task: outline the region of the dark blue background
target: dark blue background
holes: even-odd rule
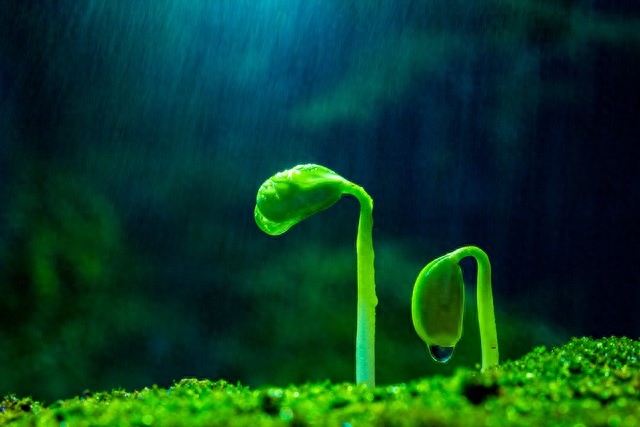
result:
[[[83,387],[138,387],[191,375],[239,380],[255,384],[305,380],[305,375],[275,374],[254,361],[267,350],[274,359],[287,349],[251,335],[251,314],[262,297],[237,283],[269,281],[274,272],[259,274],[279,253],[295,254],[312,243],[326,253],[353,248],[357,204],[343,202],[273,241],[260,233],[252,219],[258,185],[275,172],[305,162],[321,163],[366,188],[375,200],[374,244],[394,248],[390,263],[376,264],[386,281],[378,279],[379,292],[398,296],[398,314],[407,306],[413,279],[427,261],[464,244],[480,245],[492,259],[499,332],[509,328],[511,315],[551,332],[535,335],[507,356],[516,357],[532,345],[552,345],[571,335],[639,335],[639,178],[636,152],[640,134],[640,12],[636,2],[532,1],[284,1],[17,1],[1,0],[0,7],[0,255],[2,304],[0,394],[16,392],[49,399],[81,392]],[[407,367],[396,374],[390,366],[385,381],[400,381],[426,372]],[[43,260],[57,279],[38,279],[35,260]],[[381,297],[379,328],[384,328],[387,310]],[[64,335],[68,329],[87,340],[79,344]],[[472,283],[474,264],[468,263],[465,274]],[[44,231],[57,243],[40,243]],[[325,368],[319,376],[342,379]],[[300,336],[308,329],[289,321]],[[351,359],[351,347],[337,352]],[[306,268],[315,275],[312,256]],[[338,296],[352,303],[353,294]]]

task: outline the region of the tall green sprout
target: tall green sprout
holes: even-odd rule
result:
[[[357,255],[357,318],[356,347],[356,382],[366,384],[372,388],[375,384],[375,308],[377,304],[374,275],[374,254],[372,240],[372,232],[373,220],[372,215],[373,201],[363,188],[347,180],[325,167],[313,164],[304,164],[278,173],[266,180],[258,190],[254,214],[257,225],[266,233],[273,236],[282,234],[299,222],[316,213],[329,208],[345,194],[353,196],[359,201],[360,209],[356,247]]]

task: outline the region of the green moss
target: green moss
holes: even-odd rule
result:
[[[132,392],[117,390],[107,393],[88,394],[46,406],[31,400],[8,396],[0,402],[0,425],[23,426],[86,426],[116,425],[193,426],[287,426],[325,425],[342,426],[408,426],[423,425],[438,426],[521,425],[635,426],[640,422],[640,341],[623,338],[612,337],[604,339],[573,338],[567,345],[549,350],[544,347],[537,348],[519,360],[506,362],[499,367],[482,372],[461,368],[451,377],[436,376],[412,382],[369,388],[363,385],[322,383],[253,389],[221,380],[214,382],[206,380],[185,379],[166,389],[155,386]]]

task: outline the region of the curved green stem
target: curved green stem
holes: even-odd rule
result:
[[[356,364],[356,382],[366,384],[373,387],[375,383],[375,310],[377,303],[374,276],[374,256],[372,238],[373,219],[372,215],[373,201],[363,188],[352,183],[323,166],[312,164],[305,164],[277,173],[263,183],[258,191],[254,213],[255,221],[259,228],[269,235],[280,235],[299,222],[312,215],[333,205],[345,194],[352,195],[359,200],[360,210],[357,239],[357,299]]]
[[[357,289],[358,293],[357,300],[356,364],[356,382],[366,384],[371,387],[375,386],[375,308],[377,304],[377,297],[375,291],[374,264],[374,253],[372,239],[373,215],[372,217],[373,202],[370,196],[360,187],[351,183],[344,193],[354,195],[359,201],[360,209],[356,247],[357,255]]]
[[[478,269],[477,278],[477,304],[482,353],[482,370],[498,365],[499,357],[497,334],[492,293],[491,270],[490,262],[486,253],[479,248],[474,246],[468,246],[455,250],[449,254],[457,263],[465,257],[470,256],[476,260]]]

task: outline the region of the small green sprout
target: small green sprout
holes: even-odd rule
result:
[[[269,235],[280,235],[299,222],[316,213],[329,208],[345,194],[356,197],[360,205],[360,211],[356,245],[357,257],[357,300],[356,363],[356,382],[366,384],[373,387],[375,383],[375,308],[377,304],[374,276],[374,254],[372,240],[372,232],[373,220],[372,215],[373,201],[363,188],[354,184],[323,166],[312,164],[304,164],[278,173],[264,182],[258,191],[254,214],[257,226]]]
[[[470,256],[475,258],[478,266],[477,281],[477,303],[482,355],[482,370],[498,365],[498,345],[491,285],[491,268],[489,260],[485,252],[474,246],[468,246],[456,250],[432,261],[420,272],[414,286],[412,298],[412,318],[414,327],[418,335],[427,345],[434,360],[444,363],[450,359],[454,349],[462,334],[462,323],[464,307],[464,286],[461,268],[458,264],[463,258]]]

